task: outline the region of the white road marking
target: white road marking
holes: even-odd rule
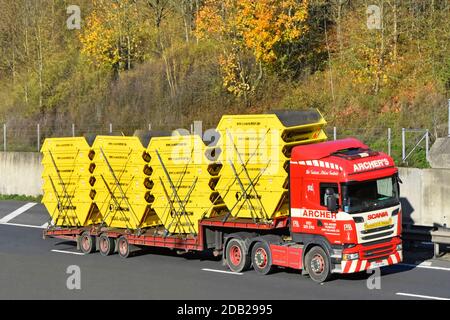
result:
[[[410,267],[414,267],[427,269],[440,270],[446,271],[450,271],[450,268],[440,267],[427,265],[417,264],[412,264],[402,263],[399,265],[402,265]]]
[[[421,261],[416,261],[415,263],[416,265],[427,266],[431,266],[432,264],[431,262],[427,261],[419,262]]]
[[[243,275],[243,273],[227,271],[212,269],[204,268],[201,270],[205,271],[221,273],[237,275]]]
[[[48,227],[48,223],[47,222],[45,223],[41,226],[41,228],[46,229]]]
[[[433,296],[420,295],[416,294],[405,293],[397,292],[396,295],[405,296],[420,298],[428,299],[439,300],[450,300],[450,298],[437,297]]]
[[[3,224],[7,223],[16,217],[25,212],[37,204],[38,203],[28,203],[10,213],[1,219],[0,218],[0,223],[4,223]]]
[[[1,223],[0,221],[0,225],[14,226],[21,227],[33,228],[44,229],[46,229],[42,227],[44,226],[27,225],[23,224],[9,223]]]
[[[68,251],[62,250],[58,250],[55,249],[51,250],[52,252],[61,253],[69,254],[80,255],[85,255],[85,253],[79,252]]]

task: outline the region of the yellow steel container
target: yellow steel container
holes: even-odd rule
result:
[[[93,175],[95,179],[94,187],[96,192],[94,197],[94,201],[102,214],[104,224],[109,227],[122,228],[126,228],[134,230],[152,226],[159,225],[160,221],[151,209],[149,204],[146,200],[146,195],[149,190],[144,183],[148,177],[144,171],[146,164],[144,153],[145,149],[142,145],[138,137],[110,136],[97,136],[93,144],[91,155],[95,164]]]
[[[43,166],[43,197],[42,202],[47,209],[52,219],[53,224],[57,226],[85,226],[98,223],[102,220],[97,208],[90,197],[93,192],[91,185],[91,177],[89,169],[92,164],[89,158],[89,154],[90,148],[85,138],[81,137],[75,137],[71,138],[46,138],[41,149],[43,156],[42,162]]]
[[[149,165],[151,169],[151,179],[153,186],[151,192],[154,197],[152,207],[169,233],[196,234],[198,230],[198,221],[204,217],[209,217],[213,207],[210,199],[213,191],[210,186],[211,175],[208,170],[210,164],[205,155],[205,146],[199,135],[184,136],[158,137],[151,139],[147,151],[151,158]]]
[[[307,111],[282,111],[269,114],[247,115],[226,115],[222,117],[216,129],[220,136],[217,144],[213,147],[219,161],[222,165],[215,188],[233,217],[250,218],[258,220],[269,220],[276,217],[289,214],[288,205],[288,170],[291,151],[294,146],[325,141],[327,138],[323,128],[326,122],[318,110],[309,110]]]

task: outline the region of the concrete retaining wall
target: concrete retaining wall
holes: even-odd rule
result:
[[[400,176],[403,181],[401,188],[401,198],[403,210],[403,223],[422,226],[441,226],[445,225],[450,228],[450,169],[430,169],[400,168]],[[0,152],[0,194],[7,195],[15,194],[32,196],[36,196],[42,194],[41,188],[42,184],[41,173],[42,175],[41,156],[39,153],[27,152]]]
[[[5,195],[11,195],[15,194],[31,196],[37,196],[41,194],[42,181],[41,176],[42,172],[41,157],[40,153],[28,152],[0,152],[0,194]]]
[[[401,200],[403,211],[403,223],[421,226],[443,226],[450,227],[450,169],[427,169],[405,168],[400,168],[399,173],[403,183],[400,187]]]

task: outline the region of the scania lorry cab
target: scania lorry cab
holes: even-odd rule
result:
[[[293,242],[302,244],[305,268],[313,279],[320,282],[326,280],[331,273],[352,273],[397,263],[402,260],[401,227],[401,208],[399,200],[399,182],[398,171],[391,157],[381,152],[373,151],[355,138],[294,147],[290,164],[290,234]]]

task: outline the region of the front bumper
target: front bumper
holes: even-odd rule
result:
[[[340,264],[336,264],[333,270],[334,273],[353,273],[395,264],[402,262],[403,258],[402,250],[397,250],[397,245],[401,244],[401,238],[395,237],[386,242],[378,243],[371,245],[365,244],[361,244],[354,247],[343,250],[343,254],[358,253],[360,259],[350,260],[342,260]]]

